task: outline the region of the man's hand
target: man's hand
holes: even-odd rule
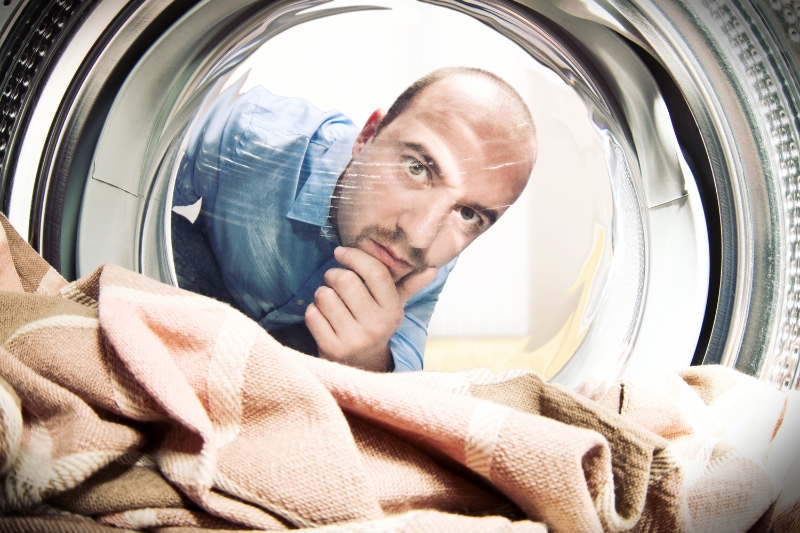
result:
[[[305,314],[305,322],[318,345],[320,357],[373,371],[391,371],[394,365],[389,347],[389,340],[403,322],[405,304],[411,296],[435,279],[438,270],[433,267],[406,277],[396,286],[389,270],[382,262],[359,249],[339,247],[334,252],[337,261],[348,269],[333,268],[326,272],[324,278],[325,285],[317,289],[313,303],[309,305]]]

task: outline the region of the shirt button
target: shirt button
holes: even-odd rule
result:
[[[301,306],[306,302],[302,299],[298,299],[297,301],[296,299],[296,304],[300,306]]]

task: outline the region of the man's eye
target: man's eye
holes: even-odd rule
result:
[[[428,171],[424,164],[418,160],[412,157],[405,157],[404,160],[404,164],[407,172],[414,180],[421,181],[426,181],[428,177]]]
[[[462,218],[467,224],[474,225],[479,225],[482,220],[480,216],[472,209],[468,207],[463,206],[459,208],[459,213]]]

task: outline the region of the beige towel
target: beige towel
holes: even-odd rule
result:
[[[483,370],[460,373],[374,374],[302,355],[278,344],[259,326],[225,304],[170,287],[113,266],[104,266],[87,278],[66,285],[2,220],[5,237],[0,242],[0,313],[0,428],[0,531],[104,531],[107,526],[137,530],[178,531],[309,528],[325,531],[713,531],[789,531],[797,527],[796,401],[750,378],[722,368],[703,367],[662,376],[652,383],[618,383],[598,402],[540,380],[534,373],[518,371],[495,375]]]

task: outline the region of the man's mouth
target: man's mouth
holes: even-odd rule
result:
[[[344,245],[359,248],[380,261],[388,268],[396,284],[405,277],[423,271],[428,267],[423,250],[402,245],[404,241],[404,234],[400,228],[393,232],[376,225],[371,225],[363,229],[353,242]]]
[[[369,247],[373,249],[367,251],[369,253],[381,261],[391,271],[393,275],[398,274],[402,275],[414,269],[411,264],[399,256],[389,248],[379,243],[373,239],[368,239]]]

